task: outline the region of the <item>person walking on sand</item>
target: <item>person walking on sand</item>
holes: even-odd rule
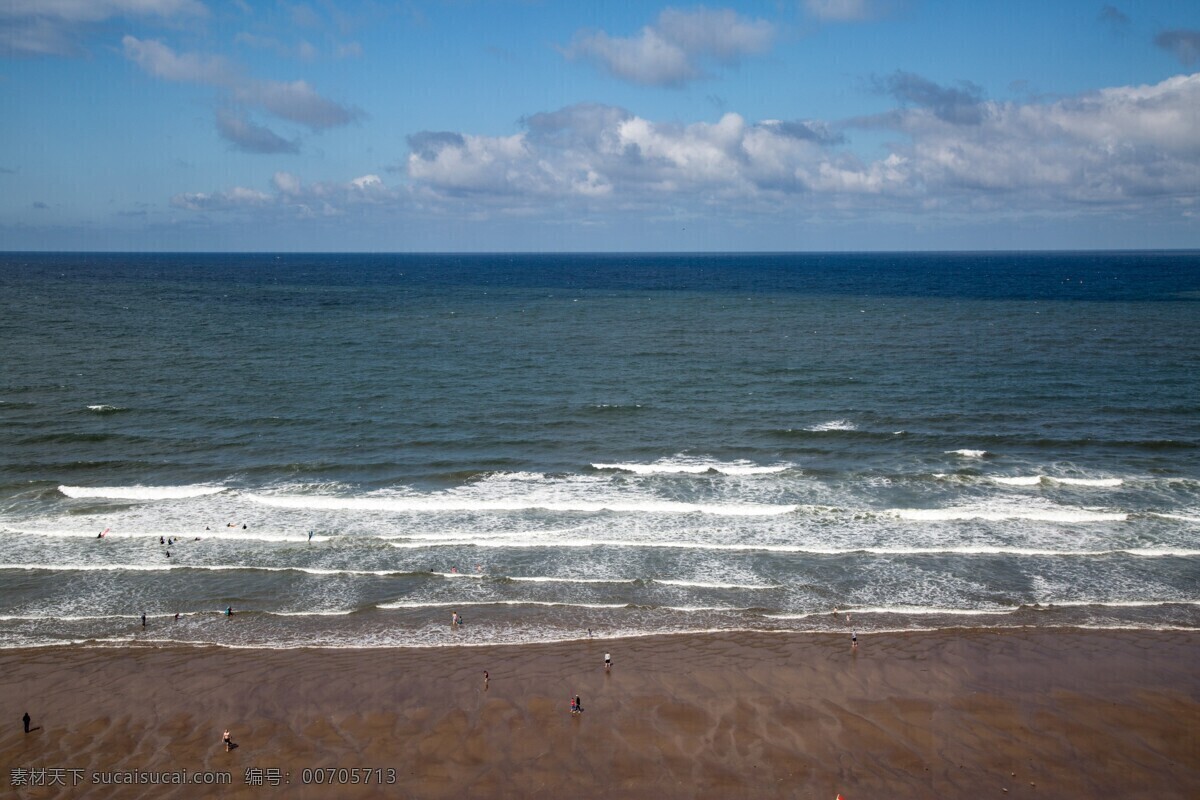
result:
[[[27,735],[30,731],[31,718],[27,711],[25,712],[22,718],[24,727],[24,731]]]
[[[610,653],[605,652],[605,671],[607,672],[611,670],[612,662]]]
[[[223,743],[227,752],[229,752],[232,747],[231,734],[229,730],[225,729],[223,733]]]
[[[581,714],[583,712],[580,695],[576,695],[574,699],[574,703],[576,712]]]
[[[489,673],[486,669],[483,674],[485,675],[483,679],[484,683],[484,689],[486,690],[488,689],[490,678]]]

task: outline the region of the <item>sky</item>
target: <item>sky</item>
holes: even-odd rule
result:
[[[0,250],[261,251],[794,251],[1200,248],[1200,2],[1177,0],[767,0],[699,5],[575,0],[0,0]]]

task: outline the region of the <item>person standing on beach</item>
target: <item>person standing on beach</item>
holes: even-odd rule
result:
[[[24,731],[26,734],[30,732],[31,717],[26,711],[22,717],[24,727]]]
[[[146,628],[147,620],[146,615],[143,611],[143,613],[141,616],[141,623],[144,630]]]
[[[605,655],[605,671],[607,672],[611,670],[612,663],[610,654],[606,652]]]
[[[857,649],[858,645],[857,639],[856,630],[852,629],[852,649]]]
[[[484,689],[486,690],[488,689],[490,678],[489,673],[486,669],[484,672]]]
[[[229,730],[225,729],[223,733],[223,741],[226,751],[229,752],[232,747],[231,734]]]

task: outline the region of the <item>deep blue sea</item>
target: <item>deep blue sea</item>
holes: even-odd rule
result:
[[[1200,628],[1200,253],[702,255],[584,255],[0,254],[0,645],[199,643],[255,647],[356,647],[504,643],[715,630],[869,631],[1012,626]]]

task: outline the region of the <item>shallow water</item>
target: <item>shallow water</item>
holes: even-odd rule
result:
[[[491,643],[718,629],[845,629],[869,630],[980,626],[1198,627],[1200,601],[1200,255],[1187,253],[755,256],[0,255],[0,545],[0,645],[163,640],[257,646]]]

